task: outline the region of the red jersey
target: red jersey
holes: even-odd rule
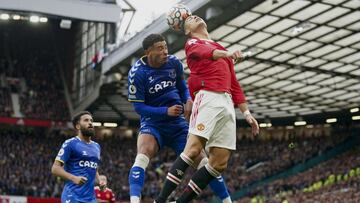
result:
[[[224,47],[217,43],[212,41],[207,40],[203,40],[196,38],[192,38],[187,41],[185,45],[185,49],[187,60],[188,67],[189,67],[191,72],[188,81],[189,90],[191,95],[194,101],[195,93],[201,90],[207,90],[217,92],[226,92],[232,95],[232,99],[234,104],[238,104],[246,102],[245,96],[236,78],[233,61],[231,58],[220,58],[217,60],[212,60],[213,52],[215,49],[227,51]]]
[[[111,189],[107,188],[103,191],[102,192],[98,186],[96,186],[94,190],[95,190],[96,199],[98,203],[115,203],[115,198],[114,194]]]

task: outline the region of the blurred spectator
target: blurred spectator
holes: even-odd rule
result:
[[[12,114],[13,113],[11,100],[10,95],[10,91],[6,88],[1,88],[0,86],[0,116],[6,117],[10,117]]]

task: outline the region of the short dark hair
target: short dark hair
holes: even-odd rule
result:
[[[76,127],[76,126],[80,120],[80,118],[84,115],[88,115],[92,116],[92,114],[88,111],[81,111],[77,113],[73,116],[72,121],[72,123],[74,127],[75,129]]]
[[[165,41],[165,38],[160,34],[151,34],[144,38],[144,39],[142,43],[143,48],[145,51],[150,47],[156,43],[158,42]]]

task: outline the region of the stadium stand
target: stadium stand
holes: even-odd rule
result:
[[[6,126],[0,130],[1,146],[0,173],[4,175],[0,182],[0,195],[22,195],[40,197],[60,197],[63,181],[50,175],[50,168],[62,142],[71,136],[72,132],[60,130],[51,130],[43,128],[18,128]],[[283,134],[270,137],[266,140],[251,140],[239,134],[238,145],[239,149],[231,158],[232,167],[224,176],[229,186],[230,192],[234,192],[249,184],[282,171],[286,171],[289,167],[303,162],[312,157],[317,156],[340,143],[349,136],[345,133],[334,135],[328,131],[329,127],[318,127],[317,132],[324,132],[317,134],[312,130],[305,130],[303,134],[311,137],[299,137],[294,130],[287,130],[283,128],[275,132],[283,132]],[[297,191],[294,195],[281,196],[282,200],[286,197],[293,198],[300,198],[296,194],[306,194],[300,195],[303,199],[310,193],[302,191],[304,187],[308,187],[320,180],[325,181],[332,174],[342,174],[343,181],[346,173],[353,169],[358,176],[356,167],[360,165],[358,157],[360,150],[349,152],[329,161],[319,165],[308,171],[288,179],[277,181],[262,190],[258,189],[251,197],[258,195],[274,198],[274,202],[279,200],[274,197],[280,191],[291,190]],[[107,175],[110,187],[115,192],[117,200],[128,200],[128,192],[127,179],[130,166],[135,155],[136,139],[118,136],[96,138],[102,148],[102,163],[98,172]],[[171,151],[166,150],[153,160],[147,171],[147,186],[143,193],[143,200],[150,201],[159,192],[162,180],[175,157]],[[349,173],[348,181],[344,181],[332,185],[330,191],[340,192],[347,189],[352,190],[352,185],[357,185],[356,179],[352,180]],[[209,203],[215,197],[208,188],[198,199]],[[281,135],[290,135],[297,137],[287,139]],[[289,143],[294,143],[294,148],[288,147]],[[246,129],[242,129],[238,131],[246,133]],[[316,191],[320,199],[322,193]],[[320,190],[330,190],[324,187]],[[177,192],[182,191],[180,186]],[[193,172],[189,171],[188,176]],[[241,200],[249,199],[249,197]]]
[[[0,103],[0,108],[5,110],[0,112],[6,116],[12,116],[12,102],[10,94],[16,94],[20,100],[17,101],[20,106],[21,117],[49,120],[69,120],[70,117],[68,107],[65,98],[58,68],[55,64],[56,59],[53,43],[47,33],[21,25],[14,25],[8,27],[3,34],[6,39],[5,48],[0,53],[2,55],[9,53],[7,58],[0,59],[0,74],[4,81],[0,92],[1,96]],[[22,32],[27,33],[27,38],[23,38],[15,31],[20,29]]]
[[[2,87],[0,87],[0,116],[3,116],[8,117],[12,115],[13,111],[12,112],[12,107],[10,95],[10,90],[9,92],[8,88]]]
[[[360,202],[360,194],[358,190],[360,177],[360,149],[356,148],[338,156],[311,169],[297,175],[288,178],[275,181],[265,187],[258,189],[256,197],[252,202],[260,202],[264,200],[274,202],[312,202],[316,201],[321,202],[334,202],[334,200],[340,202]]]
[[[359,0],[304,0],[300,1],[280,0],[234,0],[224,1],[190,0],[182,2],[188,5],[193,13],[206,20],[212,39],[231,51],[240,50],[249,57],[235,65],[236,78],[244,88],[251,112],[263,127],[258,138],[251,137],[249,128],[237,128],[237,151],[232,154],[228,170],[223,174],[230,192],[235,199],[234,203],[305,203],[309,202],[360,203],[360,129],[359,125],[360,115],[360,32]],[[15,1],[1,1],[0,9],[0,202],[32,203],[36,202],[57,203],[63,189],[64,181],[51,175],[50,169],[62,142],[74,135],[72,130],[62,129],[70,119],[69,107],[72,112],[87,110],[93,112],[94,120],[103,125],[108,122],[120,126],[114,129],[138,127],[139,117],[127,100],[128,92],[127,73],[136,60],[143,55],[141,43],[145,35],[152,33],[162,33],[167,40],[169,51],[183,61],[185,78],[189,76],[184,45],[186,38],[183,34],[170,31],[163,15],[156,19],[138,11],[144,18],[131,23],[150,23],[143,30],[127,33],[130,24],[124,23],[135,9],[127,1],[95,0],[67,1],[55,1],[60,4],[83,9],[60,9],[65,7],[52,5],[53,1],[39,1],[31,1],[32,6],[23,10],[28,1],[13,7],[3,6],[10,4],[16,5]],[[136,138],[119,134],[93,138],[101,145],[102,151],[99,172],[106,175],[110,186],[120,203],[129,202],[128,172],[136,155]],[[146,171],[146,185],[142,194],[142,202],[150,203],[159,192],[169,168],[175,157],[173,152],[166,150],[151,161]],[[215,197],[210,189],[206,189],[195,202],[213,202]],[[194,170],[190,169],[186,177],[171,198],[177,197],[184,188]],[[89,8],[99,2],[119,4],[118,8],[105,13],[112,4],[95,6],[96,12]],[[248,126],[237,110],[237,126]],[[149,1],[158,11],[165,12],[158,4]],[[27,127],[35,124],[46,128]],[[75,15],[68,16],[69,11],[76,11]],[[49,198],[38,202],[35,198]],[[64,11],[53,13],[54,8]],[[48,10],[36,10],[47,6]],[[358,126],[346,126],[356,122]],[[295,126],[300,121],[304,126]],[[147,10],[153,10],[143,3]],[[122,35],[120,28],[126,28]]]
[[[19,129],[13,128],[2,128],[0,134],[1,140],[0,145],[1,149],[0,172],[2,175],[0,182],[0,194],[23,195],[39,197],[47,197],[56,196],[58,197],[61,192],[61,186],[56,179],[52,178],[49,170],[59,145],[66,137],[57,131],[53,131],[49,133],[46,133],[47,129],[33,128],[24,128]]]

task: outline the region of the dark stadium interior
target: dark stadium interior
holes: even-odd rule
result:
[[[2,57],[0,72],[6,80],[2,91],[7,94],[5,98],[10,96],[11,92],[19,95],[20,111],[23,116],[29,118],[63,120],[68,120],[70,117],[64,94],[64,87],[60,76],[60,71],[58,62],[61,56],[55,48],[57,40],[53,40],[64,36],[51,26],[56,23],[56,19],[55,22],[37,26],[24,22],[10,22],[6,24],[1,22],[3,28],[0,32],[1,36],[1,49],[0,53]],[[61,53],[65,53],[64,49]],[[55,36],[54,32],[58,33]]]

